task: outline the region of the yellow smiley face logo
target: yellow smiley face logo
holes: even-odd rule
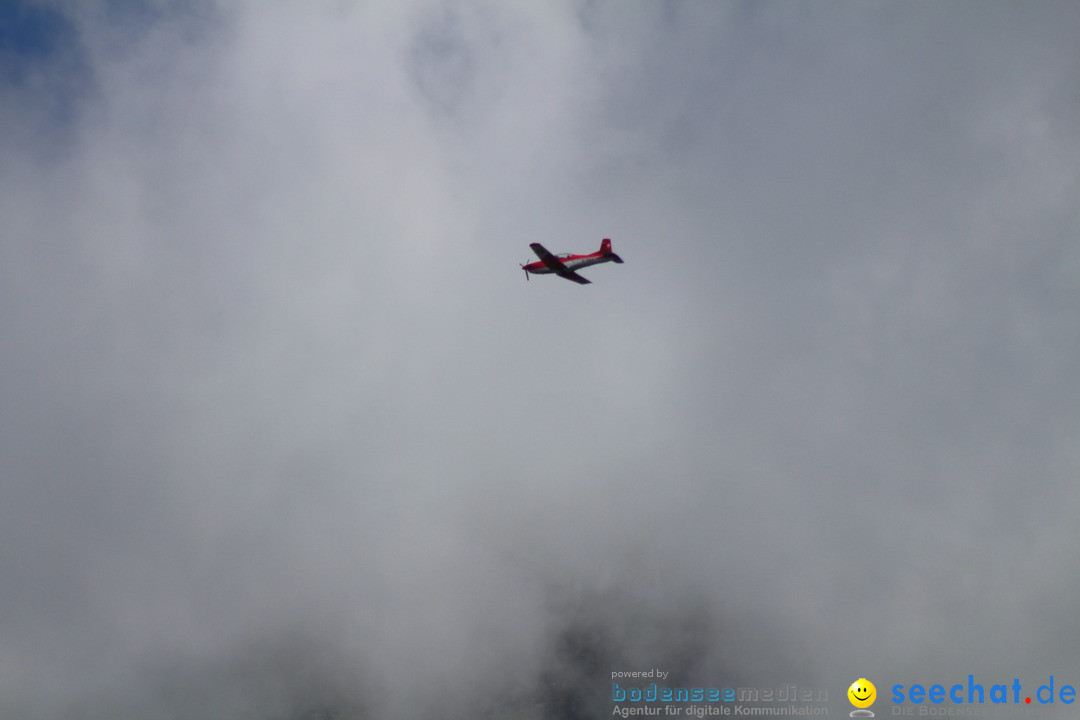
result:
[[[860,678],[851,685],[848,690],[848,697],[853,706],[857,708],[866,708],[872,705],[876,698],[876,688],[871,682],[864,678]]]

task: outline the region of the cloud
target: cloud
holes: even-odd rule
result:
[[[21,49],[1,91],[0,188],[0,460],[2,464],[0,708],[23,717],[294,717],[337,711],[369,716],[472,716],[488,707],[544,705],[550,717],[606,713],[607,673],[664,665],[691,683],[809,684],[841,693],[856,676],[910,683],[975,673],[1036,681],[1067,674],[1072,642],[1077,395],[1071,376],[1080,345],[1069,310],[1076,306],[1076,67],[1067,8],[835,8],[783,5],[417,4],[349,4],[43,5],[71,35],[43,54]],[[526,285],[517,267],[536,240],[555,250],[589,251],[610,236],[627,264],[592,268],[587,289],[541,277]]]

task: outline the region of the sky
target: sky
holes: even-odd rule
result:
[[[866,676],[884,699],[895,683],[1080,683],[1077,660],[1080,562],[1080,324],[1080,176],[1080,6],[1067,2],[393,2],[10,0],[0,11],[0,716],[26,718],[242,718],[597,717],[612,712],[610,672],[663,669],[684,684],[826,688],[834,717],[847,713],[846,686]],[[607,236],[626,263],[585,269],[589,287],[520,272],[535,241],[555,252],[593,252]],[[1039,717],[1071,717],[1060,703]]]

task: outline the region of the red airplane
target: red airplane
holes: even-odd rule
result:
[[[521,264],[528,280],[529,274],[548,274],[552,273],[569,280],[582,284],[590,284],[591,281],[575,272],[576,269],[611,261],[620,264],[624,262],[618,255],[612,252],[610,239],[604,238],[599,251],[589,254],[580,255],[568,253],[553,254],[538,243],[531,243],[530,247],[541,260],[530,263]]]

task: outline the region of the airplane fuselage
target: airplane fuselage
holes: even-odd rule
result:
[[[569,270],[575,271],[581,268],[603,263],[613,261],[613,255],[602,256],[597,253],[586,255],[565,254],[555,255],[562,263],[565,268]],[[547,266],[541,261],[536,261],[523,266],[530,274],[545,274],[554,273],[555,271]]]
[[[522,265],[528,279],[530,273],[541,274],[553,274],[580,284],[590,284],[590,280],[576,273],[577,269],[611,261],[620,264],[624,261],[613,252],[611,240],[605,237],[602,242],[599,251],[588,254],[576,254],[566,253],[555,255],[538,243],[531,243],[530,246],[539,257],[539,261]]]

